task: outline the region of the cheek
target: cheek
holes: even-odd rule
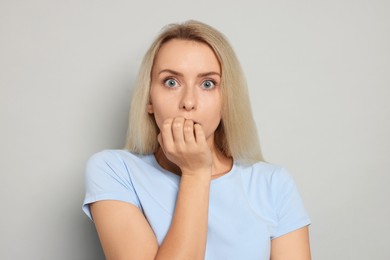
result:
[[[217,95],[212,98],[210,98],[207,100],[207,104],[205,104],[209,112],[209,116],[213,118],[219,117],[220,118],[222,114],[222,104],[221,99],[219,95]]]
[[[154,102],[153,105],[153,115],[157,125],[161,130],[161,126],[165,119],[172,117],[173,117],[173,114],[171,110],[167,105],[166,102]]]
[[[205,110],[204,114],[207,119],[207,124],[209,128],[210,131],[214,131],[216,129],[220,122],[222,118],[222,111],[221,104],[219,99],[213,99],[212,102],[208,103],[208,105],[206,111]]]

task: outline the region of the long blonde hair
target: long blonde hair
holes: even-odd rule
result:
[[[235,162],[246,163],[253,163],[262,160],[261,152],[256,129],[251,110],[250,101],[247,89],[247,85],[239,62],[232,48],[226,38],[220,32],[208,25],[197,21],[188,21],[181,24],[173,24],[166,26],[154,41],[146,53],[141,64],[135,88],[133,93],[129,116],[129,123],[127,135],[127,140],[125,148],[132,152],[140,154],[149,154],[155,152],[158,147],[157,135],[159,130],[156,124],[154,117],[147,112],[147,106],[149,102],[151,79],[151,75],[155,57],[162,45],[172,39],[178,39],[201,42],[209,45],[218,58],[221,68],[222,119],[215,133],[215,143],[219,150],[227,157],[233,157]]]

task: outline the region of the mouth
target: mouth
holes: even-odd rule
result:
[[[184,118],[187,120],[192,120],[194,124],[198,124],[201,125],[201,123],[193,119],[189,118]]]

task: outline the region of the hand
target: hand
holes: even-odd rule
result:
[[[194,175],[200,172],[211,175],[212,158],[211,151],[206,140],[205,134],[201,125],[193,122],[194,121],[181,117],[175,118],[168,118],[162,124],[158,138],[159,143],[166,157],[180,168],[182,172],[182,175]]]

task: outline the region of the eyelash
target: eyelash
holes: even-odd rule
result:
[[[208,79],[206,81],[205,79],[202,83],[202,87],[205,83],[206,82],[210,82],[214,85],[213,86],[209,88],[205,88],[203,87],[204,90],[209,91],[213,90],[216,86],[216,82],[214,80]]]
[[[163,85],[167,87],[168,88],[172,89],[176,87],[177,87],[177,85],[180,85],[177,79],[171,77],[167,77],[162,80]],[[215,81],[211,79],[207,79],[203,81],[201,85],[202,85],[202,89],[207,90],[205,91],[210,91],[214,89],[217,85],[216,81]],[[203,86],[205,83],[206,82],[210,82],[214,85],[212,87],[208,88],[203,87]],[[176,82],[176,84],[175,86],[168,86],[168,83],[166,83],[170,80],[172,80]]]
[[[177,86],[178,85],[179,85],[178,81],[175,79],[171,77],[166,77],[168,78],[163,79],[162,84],[163,82],[163,85],[171,89]],[[176,86],[172,87],[173,86],[168,86],[168,83],[166,83],[170,80],[172,80],[176,82]]]

